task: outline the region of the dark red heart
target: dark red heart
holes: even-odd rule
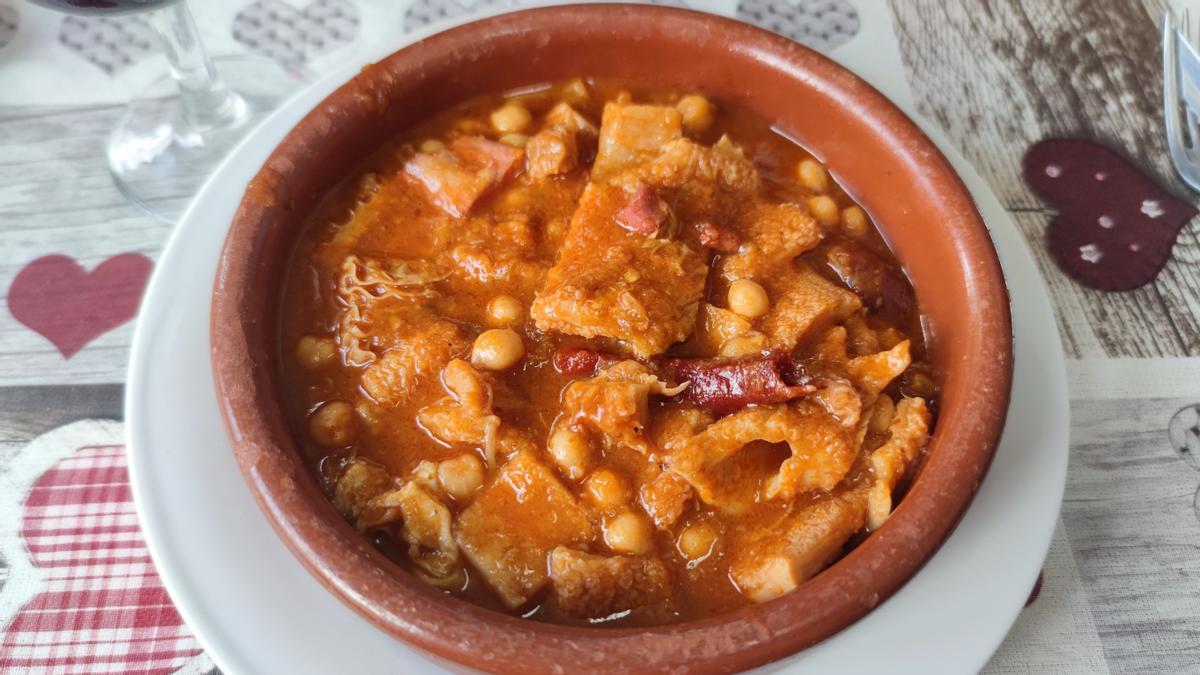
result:
[[[130,320],[136,313],[139,301],[153,267],[152,261],[142,254],[126,253],[107,259],[89,273],[73,258],[63,255],[48,255],[32,261],[21,270],[13,280],[8,293],[8,309],[16,319],[48,340],[68,359],[98,336]]]
[[[1039,572],[1037,578],[1029,596],[1024,606],[1026,608],[1027,608],[1036,602],[1040,595],[1044,581],[1044,570]]]
[[[1177,236],[1184,226],[1198,212],[1192,205],[1173,196],[1112,150],[1092,142],[1072,139],[1052,139],[1036,143],[1024,158],[1024,178],[1038,194],[1059,211],[1047,229],[1047,245],[1059,266],[1082,285],[1105,291],[1129,291],[1153,281],[1169,259]]]

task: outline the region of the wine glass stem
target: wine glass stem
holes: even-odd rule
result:
[[[213,65],[202,42],[194,20],[185,2],[177,2],[168,8],[154,12],[150,15],[150,22],[160,40],[173,77],[178,84],[182,115],[180,135],[202,134],[207,131],[238,126],[250,118],[246,102],[226,86]]]

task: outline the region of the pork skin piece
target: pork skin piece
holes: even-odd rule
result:
[[[804,508],[740,546],[730,568],[730,577],[747,597],[759,603],[774,599],[794,590],[802,583],[817,574],[840,555],[848,539],[863,528],[867,509],[865,490],[859,489],[830,496]]]
[[[548,271],[544,286],[536,295],[529,312],[540,331],[571,334],[587,338],[604,337],[613,339],[635,356],[643,359],[664,352],[670,345],[687,338],[693,331],[708,271],[708,252],[680,241],[629,232],[617,222],[616,213],[627,206],[630,195],[620,186],[592,182],[585,190],[553,267]]]
[[[557,546],[584,545],[594,538],[594,527],[587,514],[574,497],[557,479],[553,470],[544,465],[533,453],[522,451],[504,465],[495,479],[459,517],[455,525],[455,538],[466,557],[508,608],[516,608],[524,604],[545,585],[548,579],[547,556]]]
[[[417,152],[403,165],[403,172],[424,189],[432,203],[453,217],[464,218],[480,198],[514,176],[521,166],[524,152],[520,149],[477,136],[455,138],[448,147],[431,152]]]
[[[599,146],[592,170],[592,179],[598,181],[606,180],[633,169],[658,156],[666,144],[682,137],[682,118],[680,112],[672,106],[609,103],[604,106],[599,134]]]
[[[670,596],[669,575],[666,567],[659,558],[638,556],[601,556],[559,546],[551,553],[549,562],[552,593],[555,604],[566,613],[579,618],[601,619],[616,613],[663,602]]]

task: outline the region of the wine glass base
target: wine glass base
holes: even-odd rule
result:
[[[252,56],[213,57],[213,64],[229,89],[240,97],[224,124],[199,130],[185,123],[176,83],[169,75],[157,80],[131,102],[110,137],[107,154],[110,171],[119,190],[134,204],[161,221],[173,224],[215,168],[241,139],[263,118],[313,78],[299,67],[284,67],[269,59]]]

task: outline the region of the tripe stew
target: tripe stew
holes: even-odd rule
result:
[[[604,81],[577,80],[473,100],[438,115],[380,147],[312,216],[290,264],[283,301],[280,355],[285,403],[296,441],[336,506],[381,552],[431,586],[499,611],[556,623],[638,626],[685,621],[780,597],[818,573],[887,519],[927,446],[937,391],[923,349],[918,309],[911,286],[868,217],[835,183],[821,163],[751,113],[701,95]]]

